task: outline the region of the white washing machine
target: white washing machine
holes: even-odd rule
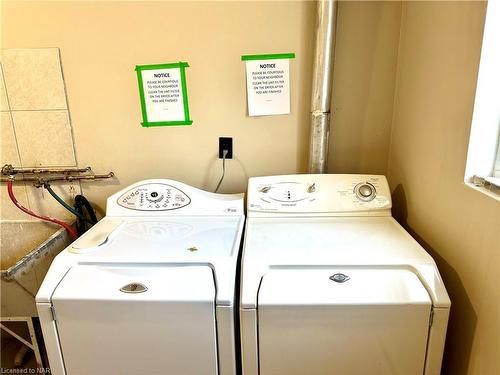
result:
[[[243,375],[402,374],[439,374],[440,370],[450,306],[450,301],[434,261],[424,250],[391,216],[391,195],[385,176],[372,175],[292,175],[250,178],[248,188],[248,205],[242,264],[240,313]]]
[[[107,198],[107,216],[55,258],[36,297],[37,306],[50,364],[53,374],[80,375],[171,374],[212,374],[227,375],[236,373],[235,300],[235,282],[240,240],[244,224],[243,195],[226,195],[209,193],[175,181],[158,179],[139,182]]]

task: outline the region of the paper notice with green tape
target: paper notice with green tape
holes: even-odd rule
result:
[[[187,62],[180,62],[178,63],[148,65],[140,65],[136,66],[142,114],[142,126],[146,127],[155,126],[164,126],[187,125],[192,124],[189,113],[186,79],[185,69],[189,66]]]
[[[284,114],[290,114],[290,59],[295,58],[295,53],[287,53],[283,54],[251,55],[245,55],[240,58],[245,61],[246,65],[247,96],[248,110],[249,116],[279,115]]]

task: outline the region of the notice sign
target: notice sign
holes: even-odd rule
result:
[[[192,124],[189,115],[185,70],[189,65],[185,62],[178,63],[136,66],[141,104],[143,122],[142,126],[146,127],[155,126],[188,125]]]
[[[249,116],[277,115],[290,113],[290,85],[289,60],[295,57],[294,53],[286,54],[252,55],[246,55],[241,58],[246,64],[248,112]]]

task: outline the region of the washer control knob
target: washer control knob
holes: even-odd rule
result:
[[[162,200],[164,196],[161,194],[155,191],[151,192],[146,195],[146,200],[152,203],[154,203],[158,202]]]
[[[313,184],[310,185],[307,190],[308,193],[312,193],[316,191],[316,187],[314,182]]]
[[[359,189],[359,194],[364,197],[368,197],[372,195],[373,193],[373,192],[372,188],[368,185],[362,185]]]
[[[363,201],[370,201],[374,199],[376,195],[376,191],[375,187],[371,184],[366,182],[367,183],[361,183],[357,185],[354,189],[354,192],[358,198],[359,199]]]

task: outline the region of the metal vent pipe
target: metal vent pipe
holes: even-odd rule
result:
[[[337,1],[333,0],[319,0],[317,6],[316,36],[313,71],[311,107],[311,125],[308,173],[325,173],[327,168],[328,150],[328,140],[330,124],[330,107],[333,79],[333,70],[334,48],[336,16]]]

